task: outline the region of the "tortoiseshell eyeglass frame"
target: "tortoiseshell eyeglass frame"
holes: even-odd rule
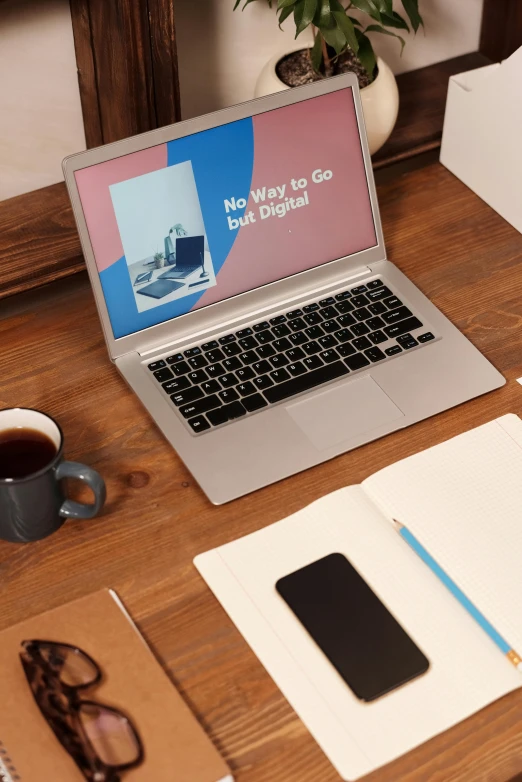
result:
[[[32,640],[22,642],[21,660],[27,680],[39,709],[59,741],[89,782],[120,782],[122,773],[141,764],[144,758],[144,750],[138,731],[128,716],[119,710],[98,702],[81,698],[79,693],[98,684],[102,678],[101,670],[93,658],[78,647],[69,644],[50,641]],[[119,765],[109,765],[100,758],[88,737],[81,720],[80,713],[83,706],[91,706],[100,708],[126,721],[133,735],[136,751],[136,757],[133,761]],[[79,685],[71,686],[61,681],[61,670],[65,661],[60,652],[64,648],[82,656],[93,667],[94,678]],[[47,657],[42,654],[44,650],[48,653]]]

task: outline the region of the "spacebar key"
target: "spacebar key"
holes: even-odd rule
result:
[[[267,389],[263,392],[266,398],[270,403],[274,403],[308,390],[327,382],[348,374],[349,370],[342,362],[338,361],[312,371]]]

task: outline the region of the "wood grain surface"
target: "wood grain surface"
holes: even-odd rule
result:
[[[0,542],[0,628],[103,587],[115,587],[158,657],[230,765],[238,782],[339,782],[338,776],[192,566],[193,556],[271,523],[331,491],[362,480],[382,467],[507,412],[522,414],[522,388],[514,380],[522,374],[522,236],[440,165],[435,163],[378,188],[389,256],[508,378],[506,387],[222,507],[212,506],[109,362],[88,281],[83,274],[3,303],[0,322],[0,407],[19,405],[40,408],[58,418],[65,432],[66,456],[93,466],[106,477],[109,498],[103,515],[94,521],[68,522],[53,537],[27,546]],[[366,779],[373,782],[503,782],[522,779],[522,693],[510,695]],[[86,500],[82,490],[72,492]]]

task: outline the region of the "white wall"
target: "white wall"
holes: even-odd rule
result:
[[[61,161],[66,155],[85,149],[85,141],[77,76],[69,0],[4,0],[0,5],[0,200],[52,184],[62,180]]]
[[[177,33],[183,117],[190,117],[250,99],[253,95],[256,78],[264,63],[276,52],[293,40],[292,19],[286,20],[284,33],[277,26],[274,8],[270,9],[264,0],[251,3],[244,12],[232,10],[235,0],[174,0]],[[374,42],[377,50],[382,53],[397,73],[413,69],[476,50],[478,46],[483,0],[420,0],[420,8],[425,20],[426,28],[408,41],[401,59],[399,43],[382,35],[374,34]],[[397,11],[403,6],[395,0]]]

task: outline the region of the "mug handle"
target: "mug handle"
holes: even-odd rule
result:
[[[55,473],[57,481],[66,478],[74,478],[84,481],[93,491],[95,500],[93,504],[86,504],[67,499],[63,503],[59,511],[59,515],[66,518],[81,519],[91,519],[97,515],[103,507],[106,497],[106,488],[104,480],[96,471],[89,467],[80,463],[65,461],[59,464]]]

